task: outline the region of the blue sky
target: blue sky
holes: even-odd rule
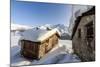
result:
[[[11,23],[18,24],[29,25],[34,26],[48,24],[63,24],[68,25],[69,23],[72,12],[72,7],[71,5],[63,4],[48,3],[34,2],[29,2],[19,1],[11,0]]]

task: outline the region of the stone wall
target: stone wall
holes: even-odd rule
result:
[[[95,16],[93,15],[90,15],[82,17],[81,21],[80,22],[74,35],[72,40],[73,48],[75,53],[79,55],[78,56],[83,60],[81,61],[94,61],[95,59],[95,23],[94,25],[95,21]],[[94,34],[93,32],[93,37],[90,43],[88,41],[86,37],[87,37],[87,33],[89,32],[86,31],[86,27],[85,27],[88,23],[92,22],[93,24],[93,30]]]

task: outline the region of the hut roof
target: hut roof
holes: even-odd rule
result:
[[[82,18],[82,17],[90,15],[95,14],[95,7],[92,7],[91,9],[83,13],[82,14],[82,15],[77,17],[75,21],[75,24],[73,28],[72,35],[71,39],[73,39],[73,37],[75,33],[80,22]]]
[[[27,40],[35,42],[41,42],[45,40],[51,36],[56,33],[60,36],[60,31],[59,33],[58,29],[54,28],[56,29],[49,30],[37,29],[31,29],[24,31],[20,40]]]

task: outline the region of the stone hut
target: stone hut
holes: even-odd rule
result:
[[[72,33],[72,43],[74,51],[82,60],[83,62],[86,61],[95,61],[95,7],[93,7],[87,11],[83,13],[82,14],[82,15],[77,17],[75,21],[75,22]]]
[[[58,40],[60,36],[60,34],[58,30],[56,29],[49,30],[35,29],[30,29],[25,31],[24,30],[22,38],[20,39],[21,47],[21,55],[25,57],[25,58],[32,59],[38,59],[42,58],[45,54],[49,52],[52,48],[58,44]]]

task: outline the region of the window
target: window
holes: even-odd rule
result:
[[[78,29],[78,38],[81,38],[81,29]]]
[[[86,27],[86,37],[88,49],[88,50],[91,54],[93,52],[93,48],[92,45],[94,44],[92,44],[94,36],[92,35],[94,35],[93,26],[93,22],[91,22],[87,24]]]
[[[87,31],[87,35],[86,33],[87,39],[89,39],[93,38],[93,22],[91,22],[86,25]]]

